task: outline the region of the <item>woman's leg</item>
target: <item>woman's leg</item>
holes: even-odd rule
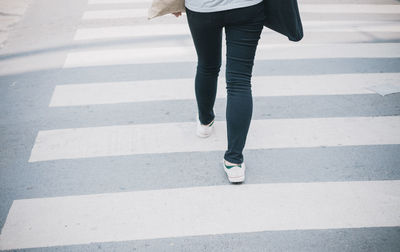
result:
[[[253,107],[251,84],[252,71],[256,49],[263,27],[264,14],[262,5],[258,5],[236,10],[231,12],[229,16],[233,14],[237,17],[242,19],[225,26],[227,48],[226,79],[227,83],[227,106],[226,110],[228,149],[225,153],[224,159],[231,163],[238,164],[242,163],[244,160],[242,152],[244,148],[251,120]],[[248,20],[243,20],[244,17],[249,17]],[[234,18],[227,19],[234,21]]]
[[[198,58],[197,70],[195,80],[195,92],[198,108],[200,122],[205,125],[210,123],[214,119],[215,115],[213,109],[216,97],[217,87],[217,81],[220,69],[221,63],[222,31],[222,27],[218,23],[218,14],[210,13],[204,13],[194,12],[186,9],[187,17],[189,26],[196,50]]]

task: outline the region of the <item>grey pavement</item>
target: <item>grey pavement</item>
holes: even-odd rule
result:
[[[56,85],[120,81],[163,80],[194,77],[196,67],[194,62],[127,64],[63,68],[65,60],[69,53],[74,51],[136,47],[141,48],[159,46],[192,46],[191,38],[187,35],[159,36],[76,42],[73,37],[77,29],[125,25],[146,25],[150,22],[142,18],[131,18],[107,20],[81,20],[84,11],[131,8],[147,8],[149,4],[145,2],[104,5],[88,5],[88,0],[32,0],[27,11],[22,6],[14,16],[24,15],[22,19],[12,21],[12,30],[7,32],[7,40],[0,53],[0,229],[4,226],[13,200],[139,191],[212,186],[229,184],[220,165],[224,151],[208,151],[92,157],[79,159],[64,159],[39,162],[28,162],[38,132],[56,129],[94,127],[133,124],[149,124],[179,122],[195,122],[196,102],[191,99],[60,107],[48,107]],[[22,249],[28,251],[400,251],[400,226],[249,232],[247,233],[219,234],[83,244]],[[400,180],[400,145],[397,144],[244,150],[247,167],[246,184],[349,181]],[[253,120],[272,119],[400,116],[400,92],[384,96],[375,93],[363,94],[254,97]],[[285,59],[258,60],[254,67],[254,76],[288,76],[363,73],[400,73],[400,57],[350,57],[349,58]],[[390,32],[321,32],[308,34],[306,30],[304,43],[400,43],[400,31]],[[302,15],[303,21],[343,20],[400,22],[400,14],[306,13]],[[394,0],[301,0],[305,4],[400,4]],[[226,99],[218,98],[215,105],[216,122],[225,120]],[[186,24],[185,16],[179,19],[171,17],[163,19],[155,19],[151,24]],[[275,37],[266,36],[263,41],[274,41]]]

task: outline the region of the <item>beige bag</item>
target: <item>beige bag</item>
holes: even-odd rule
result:
[[[148,19],[149,19],[160,16],[177,12],[185,12],[185,4],[184,0],[153,0],[151,7],[149,9],[148,15]]]

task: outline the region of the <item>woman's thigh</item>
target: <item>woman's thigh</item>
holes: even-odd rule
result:
[[[186,9],[188,23],[198,57],[198,65],[204,67],[220,67],[221,63],[222,32],[222,25],[219,21],[219,17],[218,13],[203,13],[191,11]]]
[[[232,18],[230,23],[227,22],[225,27],[227,51],[227,56],[226,77],[228,84],[237,82],[241,84],[245,84],[250,86],[250,81],[256,50],[261,34],[263,28],[264,14],[263,6],[259,4],[258,5],[239,9],[237,9],[235,14],[238,18]]]

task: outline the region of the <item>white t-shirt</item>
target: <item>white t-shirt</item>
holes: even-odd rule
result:
[[[255,5],[263,1],[264,0],[185,0],[185,6],[190,10],[197,12],[211,12],[220,11],[238,8],[246,7],[250,6]]]

